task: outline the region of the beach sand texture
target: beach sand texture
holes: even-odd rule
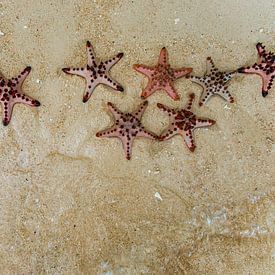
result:
[[[184,77],[175,83],[181,101],[174,101],[162,90],[148,98],[149,105],[142,119],[144,126],[159,135],[168,125],[169,117],[155,106],[159,102],[172,107],[184,107],[190,91],[196,94],[194,109],[198,116],[214,119],[217,123],[212,127],[195,130],[196,151],[191,154],[180,136],[161,142],[140,138],[135,140],[131,162],[126,160],[119,139],[96,138],[95,133],[108,127],[113,121],[106,104],[109,100],[126,112],[132,112],[142,101],[139,95],[147,82],[147,78],[133,70],[132,64],[156,65],[161,47],[167,47],[171,67],[193,67],[193,75],[203,75],[206,68],[206,57],[211,56],[219,70],[230,71],[257,61],[256,42],[263,42],[270,51],[275,51],[275,2],[271,0],[260,1],[252,0],[171,1],[145,0],[59,0],[53,1],[31,0],[1,0],[0,5],[0,70],[7,77],[13,77],[30,64],[33,69],[23,85],[23,91],[41,102],[41,107],[33,108],[20,104],[15,106],[11,123],[6,127],[0,125],[0,274],[7,274],[209,274],[275,274],[274,259],[275,255],[274,236],[275,225],[274,160],[274,112],[275,86],[264,99],[261,94],[261,78],[255,75],[240,74],[231,80],[229,89],[236,102],[231,104],[218,97],[211,98],[206,106],[197,106],[202,88]],[[86,40],[93,42],[97,58],[105,60],[122,51],[125,57],[111,70],[111,76],[123,85],[125,92],[120,93],[102,85],[97,87],[89,101],[83,105],[82,100],[86,80],[76,76],[67,75],[60,69],[71,66],[78,67],[86,64]]]

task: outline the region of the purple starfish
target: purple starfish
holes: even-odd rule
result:
[[[246,67],[242,67],[238,69],[239,74],[240,73],[244,73],[257,74],[261,76],[262,80],[262,96],[265,97],[268,95],[268,91],[271,89],[275,75],[275,55],[271,52],[267,53],[264,46],[260,43],[259,42],[256,46],[258,53],[258,59],[257,63],[254,63],[254,65]]]
[[[26,105],[33,106],[37,107],[40,106],[40,102],[22,93],[22,85],[24,81],[30,72],[31,71],[31,67],[26,67],[18,76],[10,79],[6,79],[0,72],[0,101],[2,105],[3,111],[3,117],[2,121],[4,126],[8,125],[11,119],[14,105],[18,103],[22,103]]]
[[[104,62],[97,62],[93,48],[93,47],[89,41],[87,41],[87,50],[88,62],[87,66],[80,68],[63,68],[62,70],[66,73],[80,76],[86,79],[86,90],[83,97],[83,103],[87,102],[91,96],[94,90],[99,84],[103,84],[108,86],[120,92],[124,91],[123,87],[118,83],[110,78],[109,73],[110,69],[123,57],[123,53],[119,53],[114,57]]]
[[[145,101],[140,105],[138,110],[132,113],[123,113],[116,108],[112,103],[108,102],[108,107],[112,114],[115,120],[115,124],[111,127],[105,130],[101,131],[96,134],[97,137],[116,137],[120,139],[123,145],[126,157],[129,161],[131,157],[132,144],[135,137],[144,137],[157,140],[159,136],[146,130],[141,123],[141,119],[144,112],[149,102]]]

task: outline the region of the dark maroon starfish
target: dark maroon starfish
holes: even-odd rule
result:
[[[254,65],[246,67],[242,67],[238,69],[239,74],[240,73],[244,73],[257,74],[261,76],[262,80],[262,96],[265,97],[268,95],[268,91],[271,89],[275,75],[275,55],[271,52],[267,53],[265,49],[265,46],[262,45],[262,43],[258,43],[256,46],[258,53],[258,59],[257,63],[254,63]]]
[[[136,137],[144,137],[157,140],[159,136],[146,130],[141,123],[141,119],[144,112],[149,102],[145,101],[140,105],[138,110],[132,113],[123,113],[116,108],[112,103],[108,102],[108,107],[112,114],[115,120],[115,124],[111,127],[105,130],[101,131],[96,134],[97,137],[116,137],[120,139],[123,145],[125,153],[127,159],[130,160],[131,156],[132,147],[133,139]]]
[[[88,62],[87,66],[80,68],[62,68],[63,72],[80,76],[86,79],[86,90],[83,97],[83,103],[87,102],[91,96],[94,90],[99,84],[103,84],[108,86],[118,91],[124,91],[123,87],[118,83],[110,78],[109,73],[110,69],[123,57],[123,53],[119,53],[114,57],[104,62],[100,62],[96,61],[96,59],[92,44],[87,40],[87,50]]]
[[[2,121],[4,126],[8,125],[11,119],[14,105],[18,103],[22,103],[26,105],[33,106],[37,107],[40,106],[40,102],[22,93],[22,85],[24,81],[30,72],[31,71],[31,67],[26,67],[18,76],[10,79],[6,79],[0,72],[0,101],[3,108],[3,117]]]
[[[170,124],[168,128],[164,131],[160,137],[160,140],[166,140],[177,134],[179,134],[183,137],[186,144],[191,152],[195,151],[196,146],[195,146],[193,137],[192,132],[197,128],[209,126],[215,124],[215,121],[210,119],[197,118],[197,117],[191,110],[192,105],[195,97],[194,92],[189,95],[189,101],[186,107],[183,109],[178,110],[170,108],[162,104],[158,103],[157,106],[164,111],[167,112],[170,118]]]

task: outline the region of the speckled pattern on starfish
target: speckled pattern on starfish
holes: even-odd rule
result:
[[[173,82],[177,79],[182,77],[192,72],[192,68],[184,68],[175,69],[171,68],[168,59],[168,53],[165,47],[161,50],[157,66],[148,67],[144,65],[136,64],[132,67],[137,71],[145,75],[149,78],[148,84],[142,92],[140,97],[146,98],[151,95],[158,90],[165,90],[170,97],[175,100],[179,100],[179,96],[176,90],[175,90]]]
[[[125,153],[126,158],[130,161],[132,148],[133,139],[136,137],[144,137],[157,140],[159,136],[145,129],[142,124],[141,121],[142,116],[149,102],[145,101],[140,105],[138,110],[132,113],[124,113],[118,110],[112,103],[108,102],[108,107],[112,114],[115,120],[115,124],[111,127],[105,130],[101,131],[96,134],[97,137],[116,137],[120,139],[123,145]]]
[[[191,81],[198,84],[203,87],[203,91],[200,98],[199,105],[201,106],[205,104],[211,96],[216,95],[218,95],[227,101],[231,103],[235,102],[231,94],[229,93],[228,88],[228,81],[229,81],[238,73],[236,72],[220,72],[215,66],[213,61],[211,57],[207,57],[206,63],[206,67],[207,67],[205,75],[203,77],[191,76],[187,76]]]
[[[160,135],[160,140],[165,140],[169,139],[175,135],[179,134],[183,137],[186,144],[192,153],[196,147],[194,143],[193,132],[196,128],[205,127],[215,124],[214,120],[202,118],[198,118],[191,110],[195,97],[194,93],[189,94],[189,95],[189,101],[186,107],[180,110],[170,108],[160,103],[157,104],[158,108],[159,108],[168,114],[170,119],[170,124],[168,128]]]
[[[63,68],[62,70],[66,73],[80,76],[86,79],[86,89],[83,98],[83,103],[87,102],[91,96],[94,90],[99,84],[103,84],[108,86],[118,91],[123,92],[124,90],[122,86],[117,82],[111,79],[109,72],[112,67],[123,57],[123,53],[119,53],[114,57],[104,62],[100,62],[96,60],[96,58],[92,44],[88,40],[86,45],[87,51],[88,62],[87,66],[79,68]]]
[[[261,76],[262,80],[262,96],[264,97],[268,95],[268,91],[271,89],[275,75],[275,57],[274,53],[270,52],[266,52],[265,48],[266,47],[261,44],[263,43],[258,43],[256,46],[258,53],[258,61],[254,65],[246,67],[242,67],[238,69],[239,74],[240,73],[244,73],[257,74]]]
[[[26,105],[33,106],[37,107],[40,106],[40,102],[22,93],[22,86],[24,81],[30,72],[31,71],[31,67],[26,67],[18,76],[10,79],[6,79],[0,72],[0,100],[2,107],[3,111],[2,122],[4,126],[8,125],[11,119],[14,105],[18,103],[22,103]]]

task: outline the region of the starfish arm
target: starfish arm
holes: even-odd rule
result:
[[[124,149],[126,159],[129,160],[131,159],[132,151],[133,138],[131,136],[127,136],[127,135],[125,136],[120,138]]]
[[[235,75],[236,77],[237,71],[232,71],[234,72],[224,73],[224,75],[223,79],[224,83],[225,83],[232,79]]]
[[[13,104],[20,103],[22,103],[29,106],[36,107],[40,106],[41,105],[39,101],[34,99],[33,98],[26,95],[25,94],[17,93],[14,98],[11,99],[11,102],[13,102]]]
[[[210,74],[211,72],[211,68],[212,70],[215,69],[215,66],[213,61],[211,57],[207,57],[206,62],[206,74]]]
[[[158,63],[163,65],[167,65],[168,63],[168,52],[166,48],[164,47],[163,47],[160,52]]]
[[[104,130],[100,131],[96,133],[96,137],[119,137],[118,129],[116,125],[113,125],[113,126]]]
[[[191,130],[187,130],[189,131],[185,131],[184,134],[184,140],[187,146],[191,152],[195,152],[194,151],[196,147],[194,143],[193,135],[192,134]]]
[[[85,78],[86,78],[87,72],[87,68],[83,68],[83,67],[81,68],[62,68],[62,71],[67,74],[77,75],[82,77]]]
[[[215,121],[210,119],[196,118],[195,128],[205,127],[213,125],[217,122]]]
[[[150,79],[149,82],[148,81],[147,85],[143,91],[142,90],[141,97],[145,99],[146,98],[153,94],[158,88],[156,84],[155,86],[154,84]]]
[[[120,117],[124,114],[122,112],[118,110],[114,104],[110,102],[107,103],[108,108],[113,115],[115,119],[117,119],[122,118]]]
[[[143,128],[145,127],[139,127],[141,128],[137,129],[136,136],[139,137],[143,137],[155,140],[159,139],[159,137],[154,133],[145,129]]]
[[[207,79],[205,77],[189,76],[187,77],[193,82],[201,86],[201,87],[205,87],[206,85]]]
[[[174,109],[172,109],[165,105],[160,103],[157,103],[157,107],[163,111],[169,114],[169,116],[173,114],[171,113],[175,113]]]
[[[211,87],[205,87],[203,90],[202,94],[201,94],[199,102],[199,106],[201,106],[205,104],[213,94],[212,90],[211,89],[210,91]]]
[[[261,76],[262,78],[262,93],[263,97],[267,96],[270,89],[271,89],[273,82],[273,81],[275,77],[275,70],[274,72],[268,75],[265,74]]]
[[[171,125],[168,127],[163,131],[162,132],[160,136],[159,135],[159,140],[161,140],[161,141],[170,139],[172,137],[177,134],[180,134],[180,131],[179,133],[177,127],[175,132],[174,130],[176,129]]]
[[[10,122],[12,116],[13,106],[14,108],[14,103],[10,103],[4,102],[6,103],[2,103],[3,109],[2,122],[4,126],[7,126]]]
[[[193,69],[191,68],[183,68],[185,67],[178,69],[174,69],[173,72],[175,78],[177,79],[182,77],[192,72]]]
[[[84,93],[82,102],[85,103],[89,100],[94,90],[100,83],[101,82],[97,79],[92,79],[90,82],[86,77],[86,88]]]
[[[16,77],[11,79],[11,81],[13,85],[15,90],[19,90],[20,92],[23,83],[26,78],[29,74],[31,70],[31,67],[29,66],[27,67]]]
[[[164,88],[169,96],[174,100],[175,100],[175,101],[180,99],[180,98],[176,90],[173,85],[172,81],[168,81],[164,87]]]
[[[107,75],[105,76],[107,77],[101,77],[99,81],[103,84],[112,88],[117,91],[123,92],[124,90],[124,89],[121,84],[117,82],[112,79]]]
[[[223,86],[221,87],[218,89],[216,89],[218,90],[214,93],[220,96],[225,100],[228,102],[232,103],[234,102],[234,98],[233,97],[229,92],[227,88],[227,86]]]
[[[86,46],[87,55],[88,61],[88,65],[91,66],[96,66],[96,59],[93,47],[91,43],[89,42],[91,41],[87,41]]]
[[[187,96],[189,96],[189,100],[187,104],[186,109],[189,110],[191,109],[195,99],[195,94],[193,93],[191,93]]]
[[[104,62],[105,66],[106,66],[106,70],[109,71],[112,67],[113,66],[122,58],[124,54],[122,53],[118,53],[116,56]]]
[[[148,101],[145,101],[141,103],[138,109],[135,113],[135,115],[140,121],[141,119],[141,118],[146,109],[148,105]]]
[[[140,64],[134,64],[133,67],[136,71],[141,73],[149,77],[153,74],[155,70],[154,69],[154,68]]]
[[[256,48],[258,52],[258,63],[262,63],[264,60],[265,62],[264,58],[265,52],[266,54],[265,48],[266,47],[261,44],[263,43],[257,43],[256,46]]]

